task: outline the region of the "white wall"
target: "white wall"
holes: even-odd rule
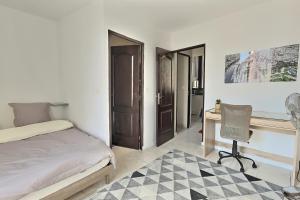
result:
[[[177,128],[187,128],[187,123],[188,119],[187,114],[188,116],[188,96],[189,90],[188,85],[189,79],[188,81],[189,75],[189,58],[180,54],[177,54],[177,86],[176,105],[175,103],[176,109],[176,114],[177,112],[176,118]]]
[[[114,8],[104,5],[101,0],[95,0],[90,4],[68,16],[62,19],[59,24],[60,30],[61,55],[64,92],[64,100],[70,103],[68,114],[69,118],[75,122],[79,127],[100,138],[109,144],[109,79],[108,75],[109,71],[108,63],[108,29],[112,30],[119,33],[140,41],[144,43],[144,149],[155,145],[156,139],[155,137],[156,133],[155,127],[156,109],[155,99],[156,91],[156,73],[155,50],[155,46],[169,47],[169,38],[164,34],[151,29],[139,25],[139,21],[133,22],[127,21],[124,15],[120,21],[120,16],[114,16],[110,10]]]
[[[69,103],[68,114],[68,118],[74,122],[78,127],[100,138],[108,143],[109,139],[109,123],[108,118],[109,114],[108,101],[108,69],[105,63],[105,49],[108,48],[105,40],[104,25],[104,14],[102,1],[93,1],[92,3],[74,12],[70,15],[62,19],[59,24],[61,61],[63,90],[64,100]]]
[[[59,63],[57,41],[57,29],[56,22],[48,20],[35,16],[27,14],[23,12],[0,6],[0,25],[1,29],[0,34],[0,88],[1,93],[0,98],[0,129],[11,127],[13,126],[13,115],[12,110],[8,105],[9,102],[35,102],[42,101],[53,102],[60,101],[60,90]]]
[[[291,93],[300,91],[300,76],[297,82],[257,83],[224,84],[225,59],[225,55],[233,53],[276,47],[284,45],[300,43],[300,29],[299,22],[300,14],[298,10],[300,6],[300,1],[296,0],[285,0],[283,1],[273,1],[256,6],[240,12],[236,13],[183,30],[175,32],[171,34],[171,43],[172,49],[176,49],[206,43],[206,76],[205,85],[206,89],[205,102],[205,109],[212,108],[217,98],[220,98],[224,102],[236,104],[251,104],[255,110],[260,110],[276,112],[285,112],[284,99]],[[286,155],[291,157],[293,149],[293,138],[279,134],[274,134],[269,131],[256,131],[248,146],[276,154]]]

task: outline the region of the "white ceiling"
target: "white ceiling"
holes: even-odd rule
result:
[[[246,9],[250,7],[271,0],[105,0],[105,12],[109,15],[116,15],[121,20],[139,21],[146,25],[153,26],[159,29],[164,30],[172,31],[226,15],[241,10]],[[58,19],[83,6],[91,0],[0,0],[0,4],[27,12],[44,17],[54,19]]]
[[[270,0],[107,0],[106,4],[109,9],[110,14],[117,14],[123,18],[129,19],[133,21],[143,19],[145,24],[153,24],[160,29],[172,31],[196,24],[236,12]]]
[[[80,8],[81,7],[88,3],[91,0],[0,0],[0,4],[9,7],[30,13],[36,15],[47,18],[53,19],[55,20],[67,15],[73,11]]]

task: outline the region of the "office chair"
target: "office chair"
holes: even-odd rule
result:
[[[221,164],[221,159],[232,157],[236,159],[239,163],[241,167],[240,170],[241,172],[245,172],[243,164],[240,159],[247,159],[253,161],[252,167],[257,168],[255,161],[250,158],[242,156],[238,151],[237,142],[238,141],[244,142],[248,142],[253,132],[249,130],[250,122],[252,111],[252,107],[249,105],[237,105],[221,104],[221,137],[233,140],[232,153],[224,151],[219,151],[219,157],[218,164]]]

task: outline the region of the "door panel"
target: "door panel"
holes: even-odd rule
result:
[[[172,58],[172,54],[168,51],[163,49],[157,48],[156,57],[157,55],[157,135],[156,133],[157,139],[157,146],[158,146],[168,141],[174,137],[174,95],[172,75],[173,71]]]
[[[160,121],[161,126],[160,128],[162,133],[167,132],[172,130],[172,118],[173,112],[170,108],[170,110],[166,110],[161,112],[161,114],[160,118],[161,122]]]
[[[122,70],[114,70],[114,79],[116,80],[114,86],[114,94],[115,96],[113,104],[118,106],[129,107],[133,107],[133,84],[134,78],[133,80],[134,70],[134,56],[127,54],[129,55],[120,55],[116,54],[118,55],[113,55],[113,65],[118,67],[122,66]]]
[[[139,124],[140,116],[140,108],[139,104],[140,96],[139,79],[141,59],[140,53],[141,51],[140,46],[136,45],[130,46],[123,46],[111,47],[111,55],[112,77],[112,144],[115,145],[122,146],[130,148],[139,149],[140,145],[140,122]]]
[[[161,77],[160,82],[160,93],[162,98],[161,101],[161,106],[169,106],[173,104],[172,93],[172,58],[170,58],[166,56],[161,56],[160,58],[160,62],[161,66],[160,71],[161,75],[159,76]]]
[[[125,136],[129,136],[129,137],[133,136],[133,115],[130,113],[126,113],[118,112],[117,114],[113,113],[115,114],[114,117],[115,124],[114,125],[115,135]]]

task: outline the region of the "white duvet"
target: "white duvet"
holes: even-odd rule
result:
[[[6,129],[0,130],[0,144],[15,141],[26,139],[32,137],[39,135],[50,133],[67,129],[73,127],[73,125],[71,122],[64,120],[55,120],[53,121],[38,123],[20,127]]]

